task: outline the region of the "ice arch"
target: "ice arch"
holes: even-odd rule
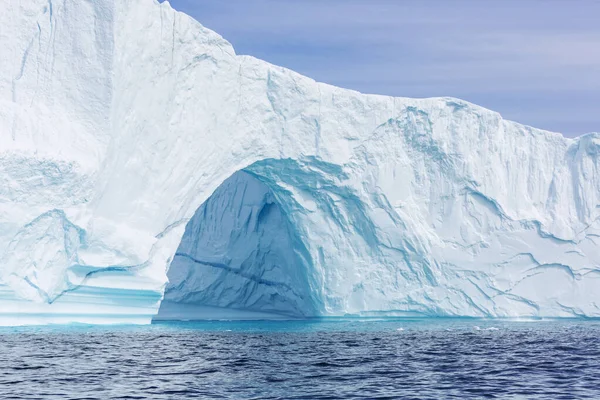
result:
[[[168,271],[169,281],[157,319],[181,318],[256,317],[303,317],[365,312],[378,304],[386,311],[387,304],[371,301],[371,285],[380,285],[380,281],[364,282],[365,274],[374,269],[368,264],[380,262],[370,258],[379,252],[375,225],[368,210],[370,206],[352,187],[343,182],[350,178],[341,166],[324,162],[314,157],[307,157],[301,160],[287,159],[267,159],[256,162],[226,180],[196,212],[188,224]],[[378,292],[386,293],[382,286]]]
[[[590,134],[574,139],[503,120],[499,114],[454,98],[412,99],[361,94],[327,85],[251,57],[236,55],[228,41],[165,4],[150,0],[103,0],[88,2],[72,0],[9,2],[0,14],[0,146],[0,323],[36,323],[49,314],[52,322],[148,322],[158,309],[167,279],[166,273],[191,217],[220,185],[237,171],[247,170],[271,189],[311,264],[306,277],[316,310],[326,315],[379,314],[510,317],[515,316],[600,316],[600,240],[600,134]]]

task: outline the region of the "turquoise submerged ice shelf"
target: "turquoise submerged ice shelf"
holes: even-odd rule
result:
[[[389,315],[517,317],[600,317],[600,301],[600,134],[590,134],[574,139],[507,121],[495,112],[452,98],[414,99],[367,95],[323,84],[252,57],[236,55],[229,43],[191,18],[153,0],[105,0],[86,2],[66,0],[13,2],[2,0],[0,48],[0,325],[58,322],[149,323],[166,297],[161,315],[231,315],[291,317],[322,315]]]

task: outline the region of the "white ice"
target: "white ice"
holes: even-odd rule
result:
[[[195,264],[174,271],[169,295],[174,303],[211,310],[226,309],[280,315],[390,315],[532,317],[600,316],[600,133],[572,139],[504,120],[495,112],[452,98],[415,99],[368,95],[327,85],[252,57],[236,55],[230,43],[187,16],[153,0],[101,0],[90,2],[71,0],[0,0],[0,293],[0,324],[149,322],[160,306],[171,262],[182,263],[183,253]],[[256,214],[247,226],[235,218],[269,202],[275,206],[270,225],[243,234],[240,230],[260,221]],[[186,224],[217,188],[239,171],[251,180],[219,189],[209,216],[195,216],[185,238]],[[231,198],[243,183],[253,187],[262,197]],[[195,237],[218,242],[221,250],[191,245]],[[193,280],[180,280],[182,291],[172,285],[180,270]],[[262,262],[270,243],[275,247],[266,262]]]

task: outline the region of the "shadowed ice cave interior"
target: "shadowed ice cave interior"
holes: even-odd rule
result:
[[[318,308],[308,277],[310,262],[302,243],[276,193],[266,179],[242,170],[229,177],[196,212],[186,227],[184,235],[168,271],[168,284],[156,320],[233,319],[259,319],[300,318],[318,315]]]

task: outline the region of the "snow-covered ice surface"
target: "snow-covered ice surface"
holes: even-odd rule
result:
[[[57,322],[149,322],[158,309],[167,280],[168,266],[174,261],[166,297],[175,304],[281,315],[408,315],[520,317],[600,316],[600,133],[573,139],[506,121],[495,112],[452,98],[414,99],[367,95],[323,84],[252,57],[237,56],[229,43],[191,18],[153,0],[100,0],[92,2],[69,0],[0,1],[0,325]],[[229,178],[206,205],[194,216],[199,207]]]

